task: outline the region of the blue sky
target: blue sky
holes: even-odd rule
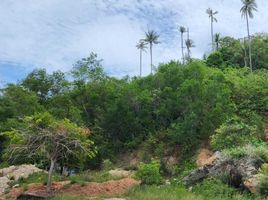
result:
[[[192,51],[194,57],[200,57],[210,49],[210,26],[208,17],[205,12],[208,7],[219,11],[218,22],[215,26],[215,32],[219,32],[223,35],[230,35],[236,37],[242,37],[246,34],[245,21],[241,19],[239,11],[241,6],[241,0],[133,0],[0,0],[0,85],[22,79],[26,74],[35,68],[46,68],[49,73],[55,70],[69,71],[74,63],[78,60],[89,55],[92,51],[98,54],[104,60],[103,64],[105,71],[114,76],[135,75],[139,72],[139,53],[135,46],[139,39],[144,38],[144,33],[148,28],[157,31],[160,35],[161,44],[154,47],[154,64],[181,58],[179,33],[177,27],[183,25],[190,28],[190,35],[196,46]],[[268,4],[266,0],[257,0],[259,11],[251,22],[251,32],[268,32],[268,27],[262,24],[268,20]],[[144,72],[149,74],[149,54],[144,54]]]

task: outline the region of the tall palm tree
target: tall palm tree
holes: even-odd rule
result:
[[[157,44],[161,43],[157,40],[159,39],[159,35],[153,30],[147,30],[149,31],[145,32],[145,37],[144,41],[149,44],[150,50],[151,69],[151,73],[152,75],[153,67],[152,56],[152,52],[153,44]]]
[[[216,33],[215,36],[214,42],[215,42],[217,52],[219,49],[220,42],[221,40],[220,33]]]
[[[185,63],[184,52],[184,37],[183,36],[186,31],[186,28],[182,26],[181,27],[180,25],[179,30],[181,34],[181,45],[182,53],[182,57],[183,65]]]
[[[185,42],[187,50],[187,59],[190,60],[191,52],[191,50],[190,49],[194,47],[195,47],[194,42],[193,40],[189,39],[188,38]]]
[[[252,64],[251,47],[251,40],[249,26],[249,18],[253,18],[253,11],[257,11],[257,5],[255,0],[241,0],[243,5],[240,11],[242,15],[246,20],[247,26],[248,39],[249,53],[249,62],[251,71],[253,70],[252,68]]]
[[[142,76],[142,52],[147,50],[145,49],[147,48],[146,43],[142,40],[141,39],[137,45],[136,44],[137,49],[141,50],[140,51],[140,76]]]
[[[215,17],[216,14],[218,14],[218,11],[214,11],[210,8],[209,7],[206,11],[207,15],[208,14],[211,21],[211,35],[212,47],[212,51],[214,51],[214,39],[213,26],[213,22],[217,22],[217,19]]]

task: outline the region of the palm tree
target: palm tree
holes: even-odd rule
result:
[[[220,33],[217,33],[216,32],[214,41],[216,45],[216,49],[218,52],[219,48],[219,45],[221,40],[220,35]]]
[[[251,40],[249,26],[249,18],[253,18],[253,11],[257,11],[257,5],[255,0],[241,0],[243,5],[240,11],[242,15],[246,20],[247,26],[248,39],[249,53],[249,58],[251,71],[253,70],[252,68],[252,64],[251,47]]]
[[[136,44],[137,49],[141,50],[140,51],[140,76],[142,76],[142,52],[147,50],[145,49],[147,48],[146,43],[142,40],[141,39],[137,45]]]
[[[207,15],[208,14],[211,21],[211,33],[212,47],[212,51],[214,51],[214,40],[213,27],[213,23],[214,21],[217,22],[217,19],[215,17],[216,14],[218,14],[218,11],[215,11],[215,12],[210,8],[209,7],[206,11]]]
[[[187,59],[190,60],[191,49],[190,51],[190,49],[194,47],[195,47],[194,42],[193,40],[189,39],[188,38],[185,42],[187,50]]]
[[[158,41],[159,37],[159,35],[153,30],[147,30],[149,31],[145,32],[145,39],[143,41],[149,44],[150,50],[151,66],[151,75],[153,70],[152,57],[152,50],[153,44],[157,44],[161,43]]]
[[[181,27],[180,25],[179,30],[181,34],[181,45],[182,53],[182,57],[183,65],[185,63],[184,52],[184,40],[183,36],[186,31],[186,28],[182,26]]]

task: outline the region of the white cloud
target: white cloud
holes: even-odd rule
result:
[[[100,57],[104,59],[105,70],[114,75],[122,76],[128,74],[133,75],[138,73],[139,59],[139,53],[135,47],[136,43],[143,35],[148,26],[157,30],[161,35],[161,44],[154,47],[154,62],[157,63],[180,58],[180,44],[179,35],[176,29],[180,25],[188,26],[191,32],[190,34],[196,45],[192,51],[194,57],[202,57],[203,53],[209,50],[210,34],[210,25],[205,10],[209,7],[219,11],[217,17],[219,22],[215,26],[215,32],[219,32],[223,35],[230,35],[236,37],[242,37],[246,34],[245,23],[239,12],[241,5],[240,0],[182,0],[178,1],[172,0],[57,0],[1,0],[0,5],[0,68],[6,67],[8,63],[14,63],[18,66],[45,67],[50,71],[58,69],[68,71],[77,60],[88,55],[92,51],[98,53]],[[265,0],[258,0],[259,11],[251,22],[251,32],[263,32],[268,30],[263,24],[268,19],[266,12],[268,5]],[[149,57],[148,52],[144,57],[145,72],[149,73]]]

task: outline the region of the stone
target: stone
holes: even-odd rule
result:
[[[250,191],[254,191],[254,187],[255,182],[252,184],[253,178],[258,172],[258,170],[263,162],[260,158],[256,157],[247,157],[239,159],[233,159],[225,158],[220,152],[216,152],[213,156],[215,158],[213,162],[206,166],[200,167],[192,172],[187,176],[183,178],[183,183],[188,186],[193,185],[204,180],[205,178],[210,177],[215,177],[220,175],[225,174],[229,176],[229,183],[235,187],[247,187]]]
[[[0,177],[0,196],[4,194],[10,187],[9,185],[10,181],[7,177]]]
[[[258,186],[258,175],[255,175],[250,178],[246,179],[243,183],[244,185],[251,193],[255,194],[259,194],[260,192]]]
[[[116,170],[111,170],[110,169],[109,174],[116,177],[120,177],[124,178],[126,177],[130,177],[134,175],[134,173],[135,172],[126,170],[118,169],[114,169]]]

